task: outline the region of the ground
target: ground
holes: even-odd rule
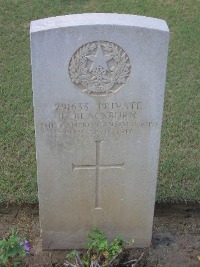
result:
[[[200,253],[200,204],[194,204],[181,205],[175,204],[157,204],[155,211],[152,244],[149,249],[133,249],[126,252],[126,261],[135,257],[137,260],[142,254],[143,256],[136,266],[141,267],[196,267],[200,266],[200,262],[197,257]],[[63,266],[66,254],[66,251],[42,251],[39,226],[39,214],[37,206],[26,206],[20,207],[12,206],[6,207],[1,205],[0,210],[0,239],[8,233],[10,228],[14,227],[18,227],[22,236],[26,236],[31,244],[31,253],[25,260],[22,266],[32,267],[41,266],[58,267]]]

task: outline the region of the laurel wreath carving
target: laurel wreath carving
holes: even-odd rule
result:
[[[131,67],[129,58],[122,48],[115,44],[110,42],[104,41],[99,42],[94,42],[86,44],[81,47],[75,52],[70,61],[69,66],[69,72],[72,82],[76,84],[83,92],[90,94],[99,95],[108,94],[117,91],[126,81],[130,74]],[[87,56],[94,55],[96,50],[99,43],[105,56],[109,56],[110,60],[109,59],[110,64],[107,70],[100,66],[93,70],[90,70]]]

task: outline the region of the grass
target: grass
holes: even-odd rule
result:
[[[0,21],[1,25],[0,32],[1,36],[0,41],[1,50],[0,55],[0,71],[1,79],[0,94],[1,124],[0,131],[1,163],[0,186],[0,203],[37,203],[36,163],[35,156],[31,77],[29,38],[29,21],[46,17],[77,13],[96,12],[125,13],[142,15],[161,18],[167,21],[171,32],[165,107],[162,136],[160,164],[158,178],[157,201],[200,201],[200,153],[198,149],[200,133],[199,119],[200,115],[199,109],[200,103],[200,65],[199,60],[200,26],[200,18],[199,14],[200,0],[187,1],[177,0],[76,0],[0,0],[1,10]]]

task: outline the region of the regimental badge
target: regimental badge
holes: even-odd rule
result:
[[[105,41],[96,41],[85,44],[81,47],[75,52],[70,60],[69,65],[69,74],[72,82],[83,92],[90,95],[97,96],[105,96],[112,93],[117,92],[126,82],[130,74],[131,68],[130,61],[128,56],[122,48],[115,44],[111,42]]]

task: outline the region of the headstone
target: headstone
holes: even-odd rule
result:
[[[134,239],[136,247],[145,247],[150,245],[152,232],[152,227],[159,153],[168,47],[169,31],[165,21],[152,18],[130,15],[108,14],[82,14],[57,17],[38,20],[31,23],[32,74],[33,78],[34,110],[36,136],[37,168],[41,231],[44,249],[58,249],[81,248],[86,240],[86,233],[92,230],[95,225],[106,232],[110,239],[119,235],[128,240]]]

